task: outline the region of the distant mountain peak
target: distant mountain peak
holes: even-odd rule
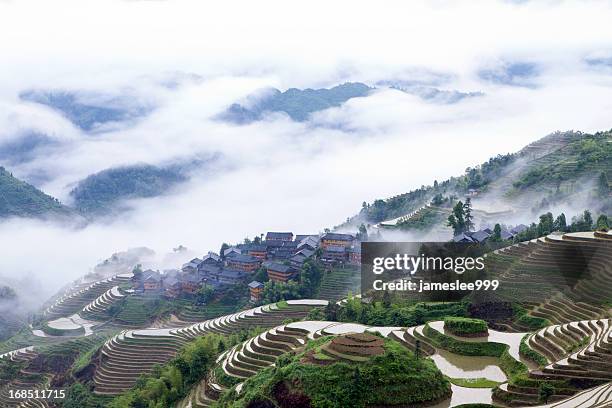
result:
[[[94,92],[57,90],[37,90],[23,91],[19,96],[21,100],[36,103],[47,106],[60,112],[75,125],[85,131],[93,131],[98,127],[107,123],[127,121],[147,114],[152,108],[141,104],[134,104],[133,98],[126,98],[119,95],[108,95]]]
[[[304,89],[290,88],[283,92],[274,88],[267,88],[248,96],[244,102],[232,104],[226,111],[219,116],[220,119],[239,124],[244,124],[259,120],[269,113],[282,112],[288,115],[292,120],[302,122],[308,120],[312,113],[341,105],[352,98],[368,96],[374,88],[359,82],[348,82],[333,87],[316,89],[308,88]]]

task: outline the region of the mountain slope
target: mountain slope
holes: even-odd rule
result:
[[[116,122],[128,120],[146,114],[150,109],[143,106],[134,106],[132,101],[124,98],[85,92],[71,92],[59,90],[30,90],[20,94],[20,99],[26,101],[45,105],[60,112],[69,120],[84,131],[92,131],[99,125],[111,122]]]
[[[367,96],[372,89],[363,83],[347,83],[328,89],[303,89],[291,88],[284,92],[274,88],[261,97],[252,96],[247,103],[241,104],[236,103],[231,105],[226,112],[221,115],[221,119],[240,124],[248,123],[262,118],[266,113],[275,112],[284,112],[292,119],[296,121],[304,121],[308,119],[311,113],[338,106],[352,98]]]
[[[163,194],[175,185],[187,179],[178,168],[170,167],[159,167],[151,165],[144,164],[107,169],[91,175],[84,179],[70,193],[74,200],[74,205],[80,212],[95,215],[108,213],[117,208],[120,201],[128,199],[153,197]]]
[[[56,199],[42,192],[31,185],[16,178],[2,167],[0,167],[0,218],[13,216],[22,217],[40,217],[52,215],[61,215],[66,216],[71,214],[72,212],[69,208],[63,205]]]
[[[358,215],[351,222],[395,224],[405,224],[406,229],[413,229],[415,222],[411,219],[423,212],[424,207],[434,199],[436,207],[448,205],[450,198],[464,200],[469,193],[477,217],[476,221],[485,224],[491,222],[509,222],[518,220],[522,217],[532,219],[542,213],[558,207],[578,210],[588,208],[597,212],[608,213],[612,212],[612,201],[610,186],[600,186],[603,180],[612,180],[612,130],[593,134],[577,132],[557,132],[532,143],[516,153],[497,156],[480,165],[467,169],[465,174],[386,199],[379,199],[370,204],[365,203]]]

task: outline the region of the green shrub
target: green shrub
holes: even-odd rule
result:
[[[538,391],[538,397],[540,402],[547,403],[551,396],[555,395],[555,388],[552,384],[545,382],[540,384]]]
[[[445,317],[444,320],[444,328],[457,335],[468,335],[486,334],[488,331],[487,325],[485,321],[480,319],[467,318],[461,317]]]
[[[423,332],[430,342],[434,343],[435,346],[461,355],[476,356],[483,356],[500,357],[504,351],[509,347],[505,344],[492,342],[464,342],[443,334],[427,325],[425,325]]]
[[[535,330],[543,328],[552,325],[550,321],[544,318],[532,316],[527,314],[523,314],[525,315],[520,316],[517,322],[522,325],[525,326],[531,330]]]

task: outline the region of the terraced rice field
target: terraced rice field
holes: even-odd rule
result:
[[[179,319],[185,322],[197,322],[213,318],[232,313],[236,310],[236,306],[232,305],[190,306],[190,305],[182,308],[177,315]]]
[[[318,301],[299,300],[289,301],[285,307],[279,308],[274,304],[259,307],[180,328],[131,330],[123,332],[107,341],[101,350],[102,356],[100,365],[96,371],[94,379],[95,393],[103,395],[115,395],[132,387],[141,374],[150,372],[156,363],[165,363],[175,356],[180,348],[195,337],[210,333],[231,334],[245,329],[257,327],[274,327],[289,318],[303,318],[312,307],[326,305],[326,301]]]
[[[17,399],[13,399],[9,393],[10,390],[21,389],[40,389],[45,387],[48,383],[49,377],[34,375],[27,371],[22,369],[19,373],[19,377],[11,380],[2,380],[0,383],[0,406],[8,408],[15,407],[48,407],[49,405],[43,401],[24,401]],[[0,355],[0,359],[5,360],[19,364],[25,364],[35,359],[38,355],[31,346]]]
[[[87,284],[83,284],[76,287],[53,302],[44,312],[44,316],[49,320],[60,317],[65,317],[79,312],[90,303],[94,301],[108,290],[119,284],[130,282],[132,274],[120,274],[107,279],[102,280]]]
[[[360,292],[360,270],[357,268],[347,268],[343,269],[334,269],[325,273],[322,279],[321,284],[317,298],[332,301],[337,301],[346,297],[349,292],[355,294]]]
[[[553,323],[560,324],[572,321],[602,318],[610,315],[604,303],[612,299],[612,252],[610,248],[610,240],[603,237],[610,234],[578,233],[560,235],[552,235],[525,243],[517,244],[497,251],[492,257],[494,273],[498,273],[500,284],[499,295],[511,301],[518,300],[532,306],[529,315],[546,319]],[[528,327],[517,325],[513,329],[524,330]]]
[[[433,346],[435,342],[427,337],[422,326],[408,328],[386,327],[371,327],[358,324],[317,321],[304,321],[278,326],[240,344],[222,354],[217,361],[217,369],[212,371],[223,374],[220,379],[218,375],[212,375],[200,384],[183,403],[183,407],[208,407],[219,397],[220,393],[254,375],[261,369],[271,366],[282,353],[302,347],[307,341],[330,335],[339,336],[325,348],[321,348],[319,357],[321,364],[340,360],[348,362],[363,361],[375,351],[377,338],[366,333],[378,332],[401,343],[414,351],[418,340],[421,355],[430,356],[442,371],[451,378],[486,378],[501,382],[500,392],[513,394],[518,398],[512,406],[532,406],[538,404],[538,388],[509,386],[496,358],[489,357],[461,356]],[[543,368],[531,370],[529,376],[534,379],[547,378],[591,378],[603,381],[612,381],[611,363],[612,337],[609,320],[596,322],[571,324],[569,326],[583,327],[580,334],[591,333],[592,340],[580,350]],[[571,407],[573,403],[587,404],[575,406],[602,407],[612,404],[612,394],[609,384],[583,392],[578,389],[558,389],[551,399],[560,405],[552,404],[547,406]],[[470,402],[495,403],[491,388],[466,388],[453,385],[453,396],[450,400],[439,403],[436,408],[450,407]],[[509,355],[518,360],[523,358],[519,352],[519,346],[523,333],[504,333],[491,330],[489,340],[509,345]],[[589,364],[599,365],[603,369],[608,369],[607,374],[588,368]],[[432,326],[439,330],[443,328],[443,322],[432,322]],[[463,341],[477,341],[469,338],[462,338]],[[561,335],[554,341],[561,342]],[[235,388],[240,391],[240,383]],[[557,330],[549,329],[553,334]]]
[[[46,361],[54,360],[59,361],[65,360],[70,365],[81,353],[97,348],[108,333],[103,333],[66,341],[26,347],[0,355],[0,360],[14,362],[22,366],[17,377],[0,383],[0,407],[48,407],[53,406],[50,401],[42,399],[14,399],[10,398],[9,390],[18,390],[22,389],[35,390],[42,390],[50,388],[51,375],[42,360],[36,359],[43,354]]]
[[[120,300],[126,296],[119,288],[119,286],[113,286],[93,301],[86,305],[79,314],[84,318],[92,320],[107,320],[109,317],[107,312],[111,305]]]

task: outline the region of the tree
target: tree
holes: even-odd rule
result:
[[[544,382],[540,384],[538,392],[540,402],[542,402],[546,403],[555,392],[555,390],[554,386],[549,383]]]
[[[587,230],[592,230],[593,228],[593,219],[590,211],[589,210],[585,210],[583,216],[584,223]]]
[[[431,202],[433,205],[438,206],[442,205],[444,201],[443,197],[441,193],[435,194]]]
[[[491,238],[493,242],[501,242],[502,238],[501,237],[501,225],[498,223],[496,223],[493,230],[493,237]]]
[[[552,232],[554,228],[554,224],[553,215],[551,212],[547,212],[547,213],[540,216],[540,220],[538,226],[538,235],[541,236],[547,235],[551,233]]]
[[[566,217],[564,213],[561,213],[556,219],[554,223],[554,228],[556,231],[565,232],[567,231],[567,224]]]
[[[610,223],[607,216],[608,215],[602,214],[597,218],[596,229],[599,231],[607,231],[610,227]]]
[[[465,232],[465,217],[464,219],[465,213],[464,204],[460,201],[453,207],[452,214],[448,218],[448,226],[453,227],[454,235],[458,235]]]
[[[329,321],[336,321],[337,319],[337,315],[339,307],[338,306],[335,302],[328,302],[328,303],[325,307],[324,314],[325,312],[325,319]]]
[[[198,303],[205,304],[209,302],[212,297],[214,293],[214,289],[209,286],[202,286],[197,292],[196,298]]]
[[[474,227],[472,212],[471,198],[467,196],[464,206],[465,231],[471,231],[475,228]]]

